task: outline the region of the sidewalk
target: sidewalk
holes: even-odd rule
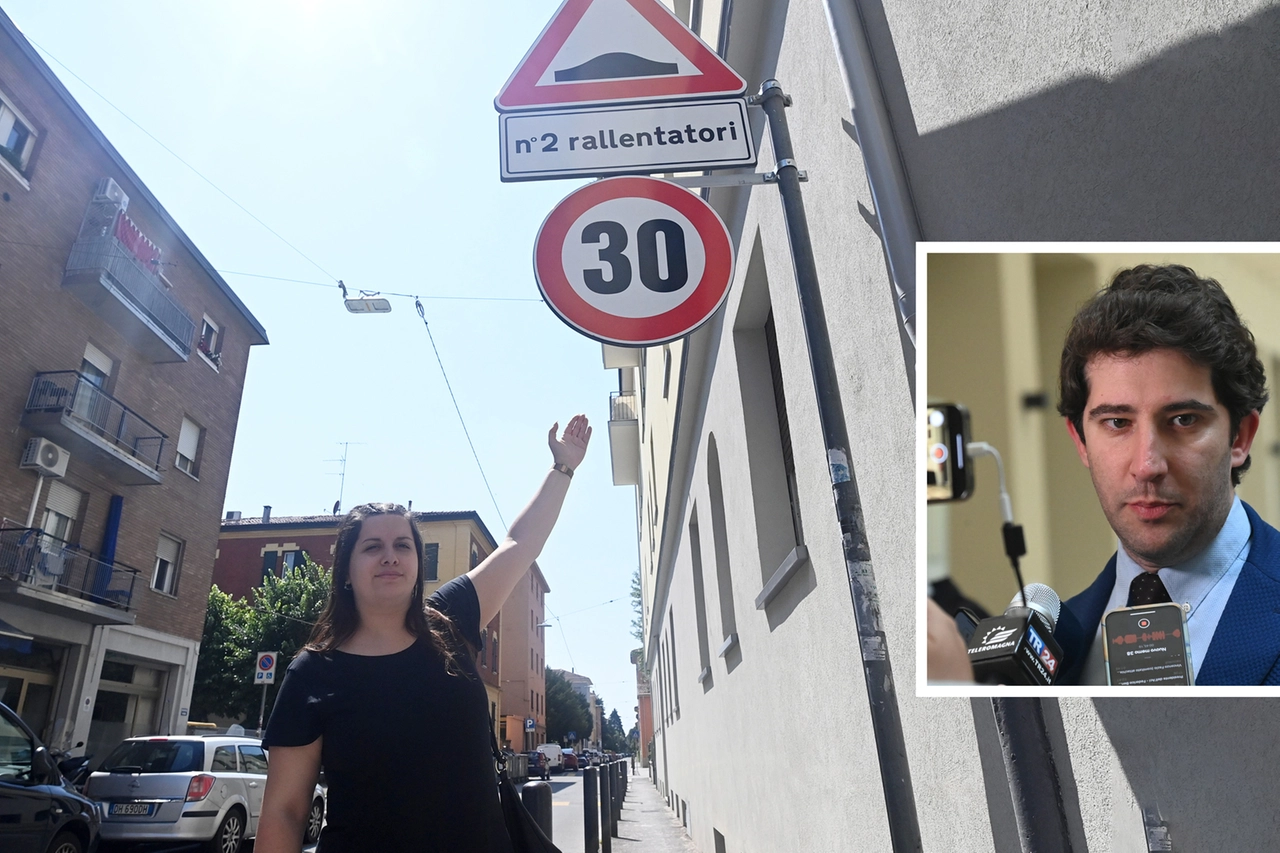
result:
[[[642,772],[630,777],[618,827],[618,836],[612,838],[611,853],[699,853],[647,774]]]

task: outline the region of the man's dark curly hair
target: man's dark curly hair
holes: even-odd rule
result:
[[[1236,437],[1241,420],[1253,410],[1261,411],[1269,397],[1263,365],[1259,360],[1253,335],[1238,316],[1230,300],[1217,281],[1200,277],[1189,267],[1141,265],[1117,272],[1110,285],[1091,298],[1077,313],[1064,342],[1059,375],[1060,392],[1059,413],[1071,421],[1083,442],[1083,418],[1089,392],[1085,369],[1089,359],[1100,353],[1134,356],[1159,348],[1173,348],[1183,353],[1195,363],[1209,368],[1216,397],[1229,412],[1232,440]],[[1248,458],[1231,472],[1233,485],[1237,485],[1252,461]]]

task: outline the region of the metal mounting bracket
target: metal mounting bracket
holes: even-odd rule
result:
[[[704,175],[673,177],[666,180],[688,188],[719,187],[747,186],[773,183],[777,182],[777,171],[771,171],[764,173],[755,172],[726,175]],[[808,180],[807,172],[798,169],[798,176],[800,181],[804,182]],[[783,163],[779,166],[787,165],[790,163]]]

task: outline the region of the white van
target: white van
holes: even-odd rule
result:
[[[563,772],[564,768],[563,754],[562,749],[558,744],[546,743],[536,747],[537,751],[541,752],[547,757],[550,772],[559,773]]]

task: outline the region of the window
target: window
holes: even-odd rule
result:
[[[496,675],[499,671],[499,635],[495,632],[491,638],[492,643],[491,658],[491,668]]]
[[[160,534],[158,541],[156,562],[151,585],[154,590],[170,595],[176,595],[177,584],[182,548],[182,542],[165,534]]]
[[[797,480],[785,400],[775,326],[772,312],[770,312],[765,325],[765,337],[781,444],[783,462],[791,511],[795,542],[798,546],[804,542],[800,514]]]
[[[0,158],[21,176],[25,175],[35,143],[36,137],[31,125],[6,99],[0,97]]]
[[[267,760],[263,748],[259,746],[239,746],[240,758],[244,765],[244,773],[267,774]]]
[[[34,745],[25,732],[6,717],[0,715],[0,780],[10,783],[26,784],[32,781]],[[6,797],[12,796],[6,793]]]
[[[237,772],[237,767],[236,756],[234,748],[224,746],[215,748],[210,770],[214,772],[222,771],[227,772]]]
[[[62,542],[72,542],[74,525],[83,499],[83,494],[61,482],[54,481],[50,483],[44,518],[40,527],[46,535]]]
[[[717,583],[723,642],[720,653],[725,656],[736,643],[736,618],[733,598],[734,594],[730,559],[720,463],[715,435],[708,436],[707,462]],[[732,658],[726,658],[727,664],[732,671]]]
[[[177,445],[177,454],[175,464],[178,468],[194,478],[198,478],[198,463],[201,440],[204,431],[200,426],[189,418],[183,417]]]
[[[203,318],[200,338],[198,342],[197,349],[208,362],[216,368],[220,366],[220,354],[222,346],[222,333],[218,324],[205,315]]]
[[[281,573],[282,576],[291,570],[301,567],[305,563],[306,555],[302,550],[291,550],[285,552],[283,556],[283,565]]]
[[[277,551],[264,549],[263,551],[262,576],[263,582],[269,576],[275,576],[278,562],[279,555]]]
[[[692,565],[693,585],[700,670],[697,680],[706,692],[712,685],[709,632],[706,608],[702,553],[696,503],[688,523],[689,543]]]
[[[109,391],[107,386],[114,367],[113,360],[90,342],[86,346],[79,372],[90,384],[103,391]]]
[[[430,582],[438,580],[439,543],[426,543],[424,547],[423,574],[424,582]]]

